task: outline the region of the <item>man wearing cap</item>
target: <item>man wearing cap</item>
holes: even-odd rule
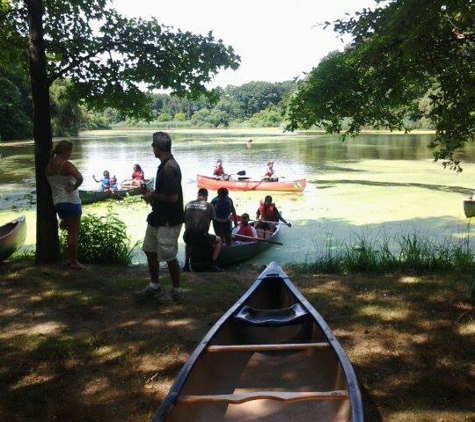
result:
[[[143,195],[143,199],[152,206],[152,211],[147,218],[147,227],[142,249],[146,253],[150,276],[150,284],[144,289],[136,292],[136,300],[157,299],[159,303],[166,304],[181,299],[182,293],[180,286],[180,267],[177,259],[178,239],[184,221],[183,196],[181,182],[182,177],[180,167],[171,153],[172,140],[166,132],[155,132],[153,136],[152,146],[154,154],[160,161],[155,180],[155,190]],[[166,261],[167,263],[173,286],[169,293],[163,293],[159,284],[159,261]]]

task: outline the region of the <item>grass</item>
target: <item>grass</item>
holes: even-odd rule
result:
[[[357,272],[375,274],[384,274],[389,272],[400,271],[409,272],[417,274],[429,273],[437,271],[452,271],[464,273],[475,270],[475,257],[470,246],[469,234],[465,233],[456,241],[448,238],[438,243],[416,232],[407,234],[400,234],[391,239],[385,236],[375,239],[368,238],[365,234],[356,234],[354,242],[350,244],[342,243],[336,243],[329,233],[323,245],[315,245],[315,253],[309,256],[306,262],[291,265],[292,269],[301,273],[312,272],[319,272],[327,274],[339,274]]]
[[[91,266],[87,271],[68,271],[65,267],[35,266],[29,262],[15,261],[0,267],[0,420],[19,421],[149,421],[171,386],[179,370],[209,329],[242,294],[260,273],[260,267],[218,274],[192,273],[183,275],[182,284],[185,294],[183,302],[166,307],[135,304],[131,297],[134,290],[144,286],[148,279],[146,267]],[[445,421],[458,422],[475,420],[475,312],[465,295],[470,276],[452,272],[419,275],[397,272],[379,276],[358,274],[326,275],[314,272],[303,273],[290,270],[288,274],[303,294],[324,317],[341,343],[353,364],[363,391],[367,421],[412,422]],[[371,254],[367,253],[361,262],[372,262]],[[164,287],[170,286],[168,277],[163,277]]]

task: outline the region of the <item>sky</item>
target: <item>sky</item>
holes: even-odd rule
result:
[[[330,27],[325,30],[316,24],[344,17],[345,13],[351,14],[366,7],[374,8],[374,1],[370,0],[240,0],[236,1],[218,0],[114,0],[115,8],[121,13],[127,16],[148,18],[153,16],[161,23],[166,25],[200,34],[206,34],[211,30],[216,39],[222,39],[225,44],[233,46],[234,50],[241,58],[241,64],[238,70],[223,70],[216,75],[211,86],[241,85],[251,81],[277,82],[296,78],[311,70],[325,56],[331,51],[344,48],[344,44]]]

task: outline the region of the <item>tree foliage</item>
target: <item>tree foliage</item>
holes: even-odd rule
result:
[[[32,92],[35,147],[35,163],[37,198],[37,240],[36,257],[39,262],[56,261],[59,257],[59,244],[56,219],[51,200],[51,193],[44,173],[52,146],[51,120],[49,94],[49,88],[55,80],[68,78],[71,82],[70,97],[79,101],[84,100],[100,111],[111,105],[125,117],[139,117],[151,119],[150,97],[140,89],[143,84],[150,90],[166,88],[179,95],[188,95],[192,97],[207,93],[206,84],[220,68],[238,68],[239,58],[231,47],[215,40],[211,32],[205,36],[193,34],[162,25],[156,20],[130,19],[116,13],[110,0],[0,0],[0,49],[2,57],[9,55],[29,61]]]
[[[475,131],[475,69],[473,65],[475,57],[475,2],[454,0],[394,0],[390,1],[378,1],[379,6],[372,10],[366,9],[349,18],[333,22],[333,27],[340,35],[349,34],[353,37],[352,43],[342,52],[332,53],[316,66],[304,81],[300,82],[298,91],[289,104],[290,131],[300,127],[308,128],[313,125],[321,125],[329,132],[340,132],[342,117],[350,117],[350,124],[344,135],[356,136],[363,127],[367,126],[405,129],[405,120],[408,115],[417,115],[433,122],[437,134],[430,146],[434,151],[434,157],[454,169],[461,170],[455,154],[462,149],[467,141],[473,140]],[[424,97],[431,103],[423,105],[420,100]]]

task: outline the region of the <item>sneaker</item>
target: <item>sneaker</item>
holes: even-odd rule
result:
[[[139,290],[134,293],[134,297],[137,302],[140,302],[149,301],[160,297],[162,292],[160,287],[157,289],[152,289],[149,284],[146,288]]]
[[[158,299],[158,303],[162,305],[166,305],[178,301],[182,298],[183,294],[183,292],[181,288],[175,289],[177,288],[172,288],[169,292],[163,293]]]
[[[225,270],[221,268],[216,265],[211,265],[208,267],[208,271],[211,272],[224,272]]]

